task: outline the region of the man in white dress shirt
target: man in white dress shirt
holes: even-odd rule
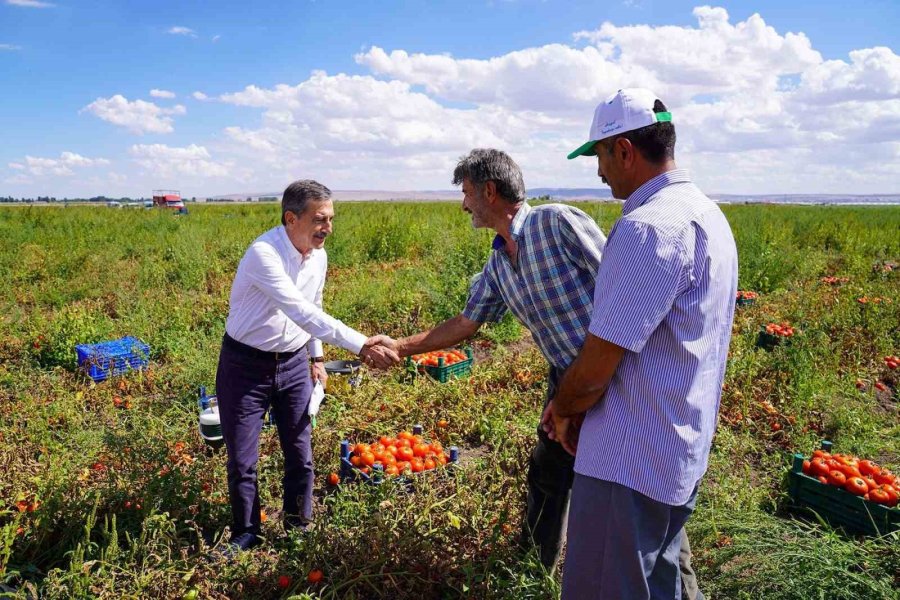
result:
[[[328,260],[323,246],[333,227],[334,211],[330,189],[312,180],[299,180],[287,187],[282,198],[282,225],[265,232],[252,243],[239,264],[231,292],[229,312],[217,370],[216,387],[223,434],[227,450],[228,485],[233,518],[230,550],[245,550],[260,544],[260,506],[257,481],[258,441],[264,412],[271,407],[285,461],[283,510],[286,527],[307,528],[311,522],[314,475],[311,445],[311,424],[307,409],[315,380],[325,381],[322,341],[337,345],[360,355],[367,364],[384,369],[400,361],[396,353],[380,345],[365,346],[368,337],[322,311],[322,298]]]

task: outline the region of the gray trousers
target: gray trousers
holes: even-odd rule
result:
[[[562,600],[612,599],[635,600],[679,600],[682,595],[679,561],[685,524],[692,512],[696,501],[696,487],[687,503],[680,506],[672,506],[653,500],[626,486],[576,474],[573,485],[568,541],[562,591]]]
[[[570,496],[574,474],[574,458],[564,450],[560,444],[549,439],[539,424],[537,432],[537,442],[530,458],[527,479],[526,518],[522,536],[524,545],[534,544],[537,548],[541,562],[549,570],[555,569],[561,549],[565,542]],[[691,552],[686,533],[681,536],[682,545],[678,563],[680,567],[684,596],[689,600],[703,600],[703,596],[698,587],[696,576],[690,564]],[[555,395],[562,373],[558,369],[551,367],[548,376],[546,403]]]
[[[271,407],[285,461],[283,510],[287,519],[311,520],[314,477],[311,443],[311,425],[307,410],[312,390],[308,353],[304,348],[291,355],[263,352],[235,341],[226,334],[221,350],[216,379],[216,389],[223,435],[228,453],[227,468],[229,495],[232,511],[232,534],[260,533],[260,505],[257,480],[258,444],[264,412]]]

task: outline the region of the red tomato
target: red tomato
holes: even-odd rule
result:
[[[871,461],[867,460],[863,460],[859,462],[858,468],[862,476],[870,476],[879,470],[880,470],[877,464]]]
[[[412,460],[415,455],[413,449],[408,446],[403,446],[398,449],[397,457],[402,461],[408,462]]]
[[[876,488],[868,492],[869,500],[876,503],[886,505],[890,502],[890,496],[884,489],[880,488]]]
[[[811,473],[811,464],[809,460],[804,460],[802,464],[802,472],[805,474],[810,475]]]
[[[836,469],[831,471],[827,477],[829,485],[839,487],[843,487],[847,480],[847,476],[841,471]]]
[[[817,479],[818,479],[820,483],[827,485],[828,483],[828,481],[826,477],[824,476],[818,476]]]
[[[847,491],[855,495],[861,496],[866,494],[869,490],[867,485],[861,477],[852,477],[847,480],[843,487]]]
[[[423,464],[425,470],[431,470],[435,468],[436,466],[435,460],[431,458],[426,458]]]
[[[311,584],[316,584],[322,581],[324,575],[322,571],[318,569],[314,569],[308,572],[307,581]]]
[[[371,467],[376,461],[375,455],[371,452],[366,452],[361,455],[361,460],[364,465]]]
[[[895,486],[887,484],[879,487],[888,494],[889,498],[888,506],[895,506],[900,500],[900,491],[897,490]]]
[[[282,589],[286,589],[291,586],[292,581],[291,577],[285,575],[281,575],[278,579],[278,587]]]
[[[328,475],[328,482],[331,486],[335,486],[339,485],[340,481],[340,479],[337,473],[333,472]]]
[[[414,458],[410,463],[410,465],[412,472],[417,473],[423,471],[424,466],[421,460]]]
[[[879,485],[886,485],[884,484],[892,485],[895,481],[895,477],[888,469],[882,469],[873,474],[873,477]]]
[[[827,466],[826,460],[820,457],[816,457],[811,462],[811,467],[812,473],[816,476],[827,476],[831,469]]]

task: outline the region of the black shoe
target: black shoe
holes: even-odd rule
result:
[[[310,520],[301,518],[294,515],[286,515],[283,520],[284,527],[286,532],[296,531],[302,534],[312,532],[315,528],[315,523]]]
[[[230,560],[235,558],[240,552],[249,550],[262,544],[264,539],[255,534],[248,532],[232,536],[230,542],[216,552],[219,557]]]

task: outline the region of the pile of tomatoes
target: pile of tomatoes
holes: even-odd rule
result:
[[[898,365],[900,365],[900,357],[894,355],[884,356],[884,361],[886,365],[889,369],[893,370],[897,369]]]
[[[736,293],[736,300],[745,300],[743,301],[755,300],[758,296],[757,292],[750,291],[746,291],[738,290]]]
[[[849,278],[847,277],[826,276],[821,278],[820,281],[825,284],[832,285],[840,285],[849,282]]]
[[[795,336],[795,329],[786,322],[780,324],[770,323],[765,326],[765,334],[772,335],[788,338]]]
[[[842,454],[831,454],[822,450],[816,450],[809,460],[804,460],[802,470],[804,474],[816,478],[823,484],[838,487],[854,495],[862,497],[866,500],[889,507],[895,507],[900,499],[900,482],[894,474],[870,460],[862,460],[855,456]]]
[[[385,476],[389,477],[432,470],[447,464],[450,460],[439,441],[427,442],[419,435],[415,435],[406,431],[400,431],[396,437],[382,436],[372,444],[358,443],[352,447],[349,459],[352,465],[368,476],[380,465]]]
[[[435,351],[414,355],[411,357],[414,362],[421,366],[439,366],[439,359],[444,358],[444,366],[448,366],[463,361],[468,360],[468,356],[463,351],[456,349],[451,349],[447,350]]]

